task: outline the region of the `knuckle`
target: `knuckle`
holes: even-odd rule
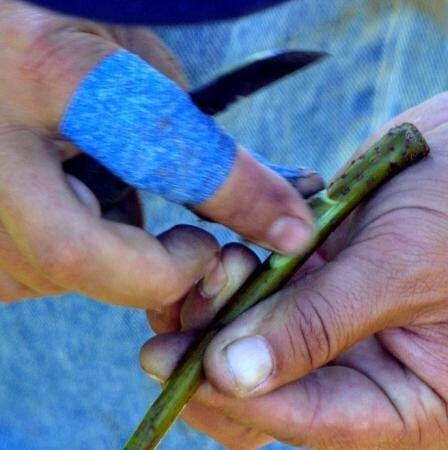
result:
[[[115,25],[108,27],[108,30],[117,43],[130,51],[137,54],[146,60],[150,62],[152,66],[156,68],[167,76],[175,81],[186,90],[188,90],[188,86],[180,63],[172,52],[165,45],[155,33],[145,28],[139,28],[133,27],[132,29],[125,26]]]
[[[84,76],[91,68],[93,63],[111,53],[111,45],[107,44],[94,25],[44,13],[26,10],[26,20],[22,20],[24,12],[14,10],[2,21],[0,20],[0,54],[6,70],[0,76],[0,81],[8,88],[0,92],[3,105],[8,105],[20,121],[30,120],[30,112],[38,106],[46,106],[41,111],[41,117],[36,124],[53,123],[59,115],[66,102],[66,96],[73,91],[73,87],[78,85]],[[1,50],[7,48],[7,52]]]
[[[299,297],[294,297],[290,303],[291,310],[287,313],[286,331],[288,338],[289,355],[291,356],[293,361],[301,361],[307,371],[311,371],[321,366],[329,361],[334,347],[333,334],[329,332],[330,325],[329,314],[321,305],[325,304],[329,305],[321,295],[315,291],[302,291]],[[319,303],[319,308],[314,304],[317,299]]]
[[[84,44],[89,44],[89,36],[71,29],[57,28],[49,32],[47,31],[38,35],[29,42],[30,50],[22,55],[23,66],[28,68],[27,74],[48,87],[52,82],[64,83],[67,78],[72,80],[72,74],[76,73],[75,65],[83,61],[80,57],[84,52],[83,50]],[[95,40],[93,40],[93,48],[88,46],[89,52],[95,52]]]
[[[0,38],[3,44],[8,44],[18,68],[25,69],[30,76],[41,76],[47,79],[57,70],[66,68],[65,62],[79,59],[77,55],[84,45],[90,43],[86,38],[100,34],[97,27],[93,24],[76,21],[60,16],[54,16],[47,13],[43,14],[26,12],[29,20],[23,20],[20,13],[12,14],[0,25]],[[73,52],[74,48],[79,52]]]

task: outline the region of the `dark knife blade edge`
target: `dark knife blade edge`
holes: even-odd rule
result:
[[[224,111],[231,105],[243,97],[247,97],[288,76],[325,57],[328,53],[313,51],[287,50],[278,50],[255,54],[243,64],[232,69],[208,83],[190,93],[191,98],[197,107],[207,114],[214,115]]]

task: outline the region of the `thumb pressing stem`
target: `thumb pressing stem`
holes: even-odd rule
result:
[[[197,389],[201,380],[203,356],[209,344],[219,331],[258,302],[273,294],[286,284],[294,274],[337,227],[368,195],[394,175],[423,158],[429,153],[429,148],[420,132],[411,124],[404,124],[391,130],[376,144],[369,149],[366,153],[350,163],[346,169],[330,186],[309,199],[308,204],[314,214],[316,222],[316,231],[302,252],[295,256],[285,256],[274,253],[260,266],[192,345],[165,385],[165,389],[154,403],[124,450],[148,450],[155,449]]]

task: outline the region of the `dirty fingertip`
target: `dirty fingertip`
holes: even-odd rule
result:
[[[189,332],[187,333],[175,333],[159,335],[154,337],[145,343],[140,352],[140,363],[142,368],[147,375],[159,382],[166,381],[191,343],[192,343],[195,337],[195,332]]]

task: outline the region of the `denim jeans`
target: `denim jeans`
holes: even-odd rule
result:
[[[383,2],[363,0],[293,0],[278,7],[244,19],[204,25],[156,28],[157,32],[179,56],[193,86],[199,85],[255,52],[275,48],[293,48],[325,50],[332,56],[240,103],[219,117],[221,124],[246,146],[279,164],[315,168],[329,179],[367,136],[391,117],[447,88],[448,79],[447,10],[445,1],[392,0]],[[76,295],[57,297],[0,306],[0,450],[119,450],[130,435],[159,391],[158,385],[143,374],[138,363],[139,348],[151,334],[143,312],[99,303]],[[188,223],[207,228],[224,243],[238,238],[221,226],[204,224],[180,207],[171,205],[145,192],[143,196],[148,230],[156,234],[178,223]],[[179,421],[162,445],[162,449],[209,449],[221,447]],[[268,448],[288,448],[275,442]]]

